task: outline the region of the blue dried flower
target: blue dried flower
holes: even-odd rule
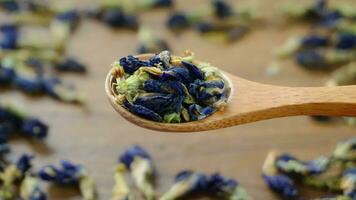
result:
[[[334,27],[340,19],[342,19],[343,16],[342,16],[340,12],[336,11],[329,11],[325,14],[324,14],[323,18],[322,18],[320,23],[318,23],[322,26],[329,27]]]
[[[134,180],[136,185],[143,194],[147,200],[152,200],[156,199],[156,195],[154,191],[154,170],[152,161],[148,153],[143,149],[136,145],[127,150],[120,156],[119,161],[125,165],[129,169]]]
[[[112,9],[108,9],[104,10],[101,17],[102,21],[114,28],[119,27],[127,28],[132,29],[136,29],[138,25],[137,18],[134,16],[130,15],[126,15],[122,10],[113,8]]]
[[[175,178],[174,184],[171,187],[160,199],[161,200],[172,200],[179,199],[188,195],[193,194],[200,193],[205,191],[207,187],[207,178],[204,174],[196,173],[192,171],[183,171],[177,174]]]
[[[298,194],[298,192],[294,183],[293,180],[288,177],[284,175],[275,175],[273,176],[263,175],[263,177],[265,181],[269,188],[287,198],[293,198],[297,196]]]
[[[0,8],[1,8],[7,11],[12,12],[16,12],[20,10],[20,7],[17,1],[13,0],[7,0],[5,1],[0,1]]]
[[[212,5],[214,9],[215,13],[216,16],[220,18],[224,18],[232,15],[233,13],[233,11],[230,5],[226,4],[228,3],[222,0],[212,0]]]
[[[173,0],[155,0],[153,4],[153,7],[169,7],[173,5]]]
[[[143,106],[137,105],[130,103],[126,100],[125,100],[123,105],[131,112],[136,115],[137,115],[146,119],[149,119],[155,121],[161,122],[163,120],[161,116],[153,111]]]
[[[198,102],[204,105],[210,105],[214,103],[220,99],[222,94],[224,93],[224,89],[225,85],[224,81],[220,79],[216,79],[218,80],[203,81],[197,80],[190,84],[189,87],[189,91]]]
[[[34,157],[35,156],[24,154],[18,159],[20,160],[18,160],[16,165],[18,170],[23,174],[25,174],[28,170],[32,168],[32,166],[31,162]]]
[[[38,188],[34,188],[36,189],[32,192],[30,197],[29,200],[47,200],[46,194],[39,188],[37,187]]]
[[[205,118],[213,113],[213,111],[212,107],[209,106],[203,107],[197,104],[193,104],[189,106],[188,111],[190,118],[192,121],[204,119]]]
[[[355,49],[356,47],[356,34],[346,33],[342,33],[344,34],[339,34],[337,38],[336,48],[341,49]]]
[[[177,81],[160,81],[152,79],[148,79],[150,80],[145,81],[143,85],[144,90],[148,92],[157,93],[175,94],[180,96],[184,96],[185,94],[185,90],[186,90],[185,86],[181,83]]]
[[[150,160],[151,158],[149,154],[141,147],[137,145],[135,145],[129,148],[120,156],[119,161],[124,164],[125,164],[126,167],[130,169],[130,167],[132,163],[133,162],[135,157],[139,157]]]
[[[125,73],[132,74],[141,67],[144,66],[149,66],[149,63],[145,61],[140,60],[137,58],[133,56],[129,55],[129,56],[121,58],[119,61],[121,66],[124,68]]]
[[[196,66],[192,63],[184,61],[182,61],[182,65],[188,69],[191,77],[193,77],[195,79],[204,80],[205,76],[203,72]]]
[[[215,173],[208,178],[207,191],[215,196],[226,197],[231,196],[234,192],[237,186],[238,186],[238,182],[232,179],[226,178],[222,176],[218,173]]]
[[[87,67],[84,64],[73,58],[65,58],[65,59],[61,61],[62,62],[56,64],[56,69],[59,71],[74,72],[81,73],[85,73],[87,71]]]
[[[167,26],[171,29],[176,31],[188,28],[190,25],[190,23],[186,15],[186,14],[178,12],[170,16],[167,22]]]
[[[11,68],[3,67],[0,64],[0,86],[4,85],[8,85],[12,83],[16,75],[15,70]]]
[[[315,70],[319,70],[323,69],[328,68],[328,63],[327,63],[325,58],[320,52],[311,50],[305,50],[307,51],[302,51],[297,53],[295,57],[297,63],[302,66],[308,69]]]
[[[135,105],[138,105],[143,106],[151,110],[160,115],[163,115],[167,113],[178,112],[179,112],[182,104],[183,98],[184,97],[174,95],[172,94],[163,94],[153,93],[150,93],[146,94],[137,96],[134,102]]]
[[[312,175],[319,174],[325,171],[329,165],[329,159],[323,156],[313,160],[307,162],[303,162],[292,156],[288,154],[283,154],[279,156],[278,156],[275,163],[278,170],[285,174],[287,174],[293,176],[297,178],[300,178],[300,176]]]
[[[67,10],[69,11],[62,12],[56,15],[55,18],[57,20],[66,23],[70,24],[71,29],[74,29],[77,25],[79,21],[79,15],[77,11],[75,10]]]
[[[75,165],[68,161],[64,160],[62,160],[60,164],[62,165],[60,167],[56,167],[52,165],[49,165],[42,168],[39,170],[38,175],[42,180],[55,183],[58,184],[64,185],[73,184],[78,184],[79,182],[81,169],[83,168],[79,165]]]
[[[320,47],[324,47],[328,45],[329,43],[329,39],[327,37],[319,35],[314,34],[312,35],[308,35],[310,36],[303,37],[301,42],[303,47],[311,48]]]
[[[190,75],[190,73],[188,69],[187,68],[179,67],[172,67],[166,70],[162,73],[160,78],[164,81],[165,80],[173,80],[181,82],[185,84],[186,85],[193,81],[193,79]]]
[[[78,94],[73,86],[63,84],[61,80],[56,77],[52,77],[54,78],[50,78],[42,80],[42,84],[44,92],[50,96],[56,99],[64,102],[73,103],[83,103],[84,100],[82,96]]]
[[[18,28],[16,25],[12,24],[4,24],[0,26],[0,32],[2,35],[2,39],[0,42],[0,47],[4,49],[13,49],[17,48],[18,37]]]
[[[33,138],[40,139],[45,139],[43,138],[47,137],[48,131],[48,126],[44,123],[38,119],[34,118],[29,118],[31,119],[27,119],[23,122],[22,129],[22,133],[29,136]]]
[[[0,154],[9,152],[10,148],[8,142],[9,135],[13,132],[13,128],[12,125],[6,122],[0,122]]]

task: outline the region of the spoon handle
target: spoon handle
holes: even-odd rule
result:
[[[317,115],[340,116],[356,116],[356,85],[354,86],[342,86],[320,87],[312,87],[290,88],[285,88],[283,93],[288,95],[283,95],[282,105],[283,102],[286,108],[291,106],[293,115]]]

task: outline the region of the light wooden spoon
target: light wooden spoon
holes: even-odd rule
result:
[[[231,85],[231,93],[227,105],[224,109],[213,114],[205,119],[186,123],[162,123],[144,119],[133,114],[117,103],[116,96],[116,90],[112,87],[116,80],[113,76],[111,70],[107,76],[105,84],[105,89],[110,102],[116,111],[128,120],[137,125],[146,128],[160,131],[179,132],[190,132],[203,131],[217,129],[263,120],[288,116],[307,115],[340,116],[356,116],[356,86],[314,87],[288,87],[269,85],[250,81],[236,76],[226,72],[222,72]],[[149,54],[135,56],[145,61],[154,55]]]

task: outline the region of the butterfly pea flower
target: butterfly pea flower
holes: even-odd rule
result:
[[[301,161],[294,157],[288,154],[281,154],[283,155],[279,155],[276,159],[276,163],[275,164],[279,171],[285,174],[288,174],[292,176],[303,177],[303,176],[319,174],[325,171],[327,168],[329,164],[330,160],[326,157],[322,156],[313,160],[307,162]]]
[[[31,161],[33,158],[33,156],[25,154],[21,156],[17,162],[17,163],[6,166],[0,174],[0,179],[2,183],[2,187],[0,189],[0,197],[3,199],[10,199],[14,198],[15,194],[15,182],[21,180],[24,176],[27,171],[32,167]]]
[[[131,14],[126,13],[125,11],[119,8],[106,8],[102,10],[100,15],[99,16],[100,20],[108,25],[113,28],[120,28],[137,29],[138,25],[138,22],[137,17]]]
[[[188,171],[183,171],[178,173],[175,178],[175,180],[173,184],[170,188],[160,199],[161,200],[173,200],[182,198],[191,194],[200,193],[207,189],[206,188],[208,183],[208,181],[207,176],[203,174],[187,170]]]
[[[56,70],[61,71],[69,72],[84,73],[87,71],[87,67],[82,63],[75,59],[70,57],[66,58],[65,58],[59,62],[55,64],[55,66]]]
[[[191,23],[189,18],[185,13],[179,12],[175,12],[177,13],[172,14],[169,18],[166,23],[169,28],[173,30],[178,31],[186,29],[190,27],[191,25]]]
[[[347,51],[336,51],[332,50],[328,51],[308,50],[303,51],[299,52],[295,55],[295,59],[298,64],[308,69],[315,70],[321,70],[330,69],[330,67],[350,62],[351,61],[355,58],[355,54],[353,52]]]
[[[138,53],[142,54],[145,53],[157,53],[165,50],[169,50],[168,43],[167,43],[163,40],[156,37],[148,27],[140,27],[138,35],[139,44]]]
[[[0,105],[0,122],[4,122],[8,127],[8,131],[6,135],[10,134],[10,133],[18,131],[20,133],[26,136],[28,136],[34,139],[39,139],[41,140],[47,137],[48,133],[48,125],[43,122],[35,117],[30,116],[25,113],[14,107],[9,106],[5,106],[1,107]],[[4,138],[6,138],[5,135]]]
[[[233,14],[233,10],[231,6],[227,4],[228,3],[222,0],[213,0],[212,3],[212,5],[214,9],[215,15],[219,17],[220,18],[224,18],[232,15]]]
[[[82,104],[85,100],[83,96],[77,92],[73,86],[67,85],[62,82],[59,78],[55,77],[51,78],[47,78],[42,80],[42,85],[44,89],[45,93],[54,98],[59,100],[60,101],[64,102]]]
[[[6,153],[10,151],[10,146],[9,148],[8,140],[9,136],[13,130],[12,125],[6,122],[0,122],[0,152],[1,154]]]
[[[337,38],[337,41],[336,48],[341,49],[355,49],[356,47],[356,33],[354,34],[349,34],[345,33],[343,34],[339,34]]]
[[[18,46],[19,35],[18,28],[15,24],[4,24],[0,26],[0,48],[5,49],[16,49]]]
[[[7,85],[11,84],[13,81],[16,75],[15,70],[12,68],[1,66],[1,63],[0,65],[0,86]]]
[[[147,119],[160,122],[163,120],[161,116],[153,111],[143,106],[137,105],[136,105],[125,100],[123,104],[125,107],[127,109],[132,113],[139,116],[144,118]]]
[[[265,182],[270,189],[283,196],[284,197],[289,198],[293,198],[297,196],[298,196],[298,191],[293,180],[287,176],[279,173],[275,163],[276,163],[277,157],[277,153],[273,151],[268,154],[263,166],[262,171],[262,176]]]
[[[115,184],[113,188],[111,200],[133,200],[133,196],[131,192],[130,188],[125,178],[125,174],[127,170],[126,166],[124,164],[120,163],[119,163],[116,168],[114,176],[115,180]]]
[[[119,162],[125,165],[130,172],[135,183],[138,188],[142,193],[146,199],[151,200],[156,199],[156,195],[154,189],[154,185],[153,181],[154,177],[154,169],[152,160],[150,156],[144,149],[139,146],[135,145],[126,150],[119,158]]]
[[[84,199],[87,200],[93,200],[97,199],[96,188],[94,180],[90,177],[87,171],[83,166],[74,164],[66,160],[62,160],[60,163],[61,167],[57,167],[52,165],[42,167],[38,173],[39,178],[45,181],[60,185],[73,185],[78,186]]]
[[[236,180],[228,178],[222,176],[218,173],[216,173],[208,177],[207,184],[206,188],[207,192],[213,196],[220,198],[218,199],[228,200],[232,200],[236,199],[247,200],[251,199],[244,189],[242,188]]]
[[[20,6],[18,2],[14,0],[2,0],[4,1],[0,1],[0,8],[9,12],[16,12],[20,10]]]
[[[320,35],[315,34],[311,34],[303,37],[293,37],[289,38],[285,44],[275,50],[275,54],[280,57],[285,57],[293,54],[300,50],[307,48],[314,48],[325,47],[330,44],[330,40],[328,37]]]
[[[41,189],[39,186],[39,181],[37,177],[33,175],[28,173],[25,177],[20,186],[20,196],[22,200],[45,200],[47,199],[46,195]]]
[[[203,119],[207,117],[213,113],[213,111],[212,107],[208,106],[207,107],[203,107],[197,104],[191,104],[188,109],[189,116],[190,120],[195,121],[195,120],[199,120]]]

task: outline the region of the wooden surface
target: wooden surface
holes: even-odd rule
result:
[[[258,200],[273,200],[278,198],[267,189],[260,176],[262,164],[269,149],[274,149],[289,152],[303,159],[310,159],[322,154],[330,154],[337,142],[355,135],[355,129],[339,123],[321,124],[314,122],[307,117],[295,117],[276,119],[203,133],[185,134],[164,133],[147,130],[134,125],[119,116],[110,105],[104,92],[104,80],[113,60],[128,54],[134,54],[137,46],[136,34],[132,32],[113,31],[96,22],[85,21],[71,40],[69,52],[83,59],[90,67],[90,73],[86,76],[76,76],[66,75],[65,79],[74,81],[89,99],[86,108],[63,104],[46,97],[37,99],[30,98],[18,92],[6,91],[1,93],[1,99],[6,99],[23,107],[31,113],[39,116],[50,124],[51,128],[50,136],[44,145],[31,143],[21,139],[11,140],[13,152],[9,155],[13,159],[24,152],[30,152],[36,155],[35,167],[51,163],[56,163],[61,159],[68,159],[85,165],[90,171],[97,182],[101,200],[109,199],[113,182],[112,172],[119,154],[132,144],[140,144],[151,153],[158,171],[157,187],[160,194],[166,191],[176,173],[184,169],[192,169],[203,172],[210,173],[217,171],[224,175],[238,179],[251,195]],[[177,54],[188,48],[196,52],[199,60],[207,60],[226,71],[250,80],[264,83],[291,86],[315,86],[323,84],[327,76],[323,73],[312,73],[304,70],[289,62],[283,63],[280,74],[272,77],[266,75],[266,68],[272,59],[270,52],[272,48],[281,43],[290,35],[304,32],[305,28],[301,26],[283,26],[277,16],[270,16],[279,1],[270,0],[256,1],[250,3],[258,2],[259,9],[268,16],[268,22],[264,23],[240,42],[228,45],[210,42],[193,32],[186,32],[178,38],[164,28],[163,24],[168,11],[160,10],[141,15],[141,20],[155,29],[156,33],[165,37]],[[69,188],[48,187],[51,200],[69,199],[74,200],[81,199],[77,191]],[[196,6],[206,1],[194,0],[194,5],[188,0],[178,0],[178,8],[188,8]]]

